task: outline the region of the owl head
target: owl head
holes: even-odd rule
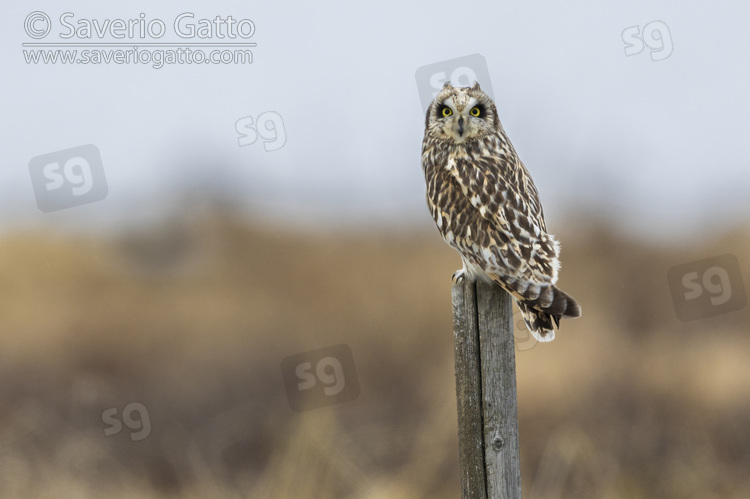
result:
[[[426,115],[426,134],[435,139],[456,143],[470,142],[486,136],[496,134],[501,127],[497,114],[496,107],[488,95],[476,83],[471,87],[454,87],[447,81],[444,86],[430,105]]]

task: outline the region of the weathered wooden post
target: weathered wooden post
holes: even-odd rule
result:
[[[463,499],[488,498],[521,499],[520,462],[514,340],[511,296],[499,287],[481,282],[473,283],[463,281],[453,285],[452,298],[454,323],[456,386],[458,408],[459,458]]]

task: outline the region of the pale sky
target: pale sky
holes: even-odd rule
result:
[[[210,2],[137,2],[106,6],[73,1],[7,5],[0,26],[2,41],[2,167],[0,171],[1,224],[5,226],[118,227],[156,217],[188,189],[196,195],[221,191],[252,211],[305,223],[344,221],[360,225],[429,227],[420,161],[424,119],[415,77],[418,67],[479,52],[485,58],[502,124],[536,181],[550,226],[566,223],[574,207],[599,214],[647,236],[663,232],[689,234],[747,218],[750,213],[750,64],[750,33],[745,26],[750,8],[741,2],[705,3],[628,2],[615,5],[592,2],[490,2],[478,4],[378,2],[370,4]],[[170,64],[155,70],[151,64],[32,64],[25,61],[22,43],[126,43],[118,49],[144,49],[147,42],[218,43],[252,42],[253,64]],[[39,210],[29,168],[32,158],[89,144],[98,147],[107,185],[105,199],[47,213]],[[68,11],[67,22],[77,27],[87,23],[108,29],[118,20],[162,24],[168,31],[161,39],[103,36],[60,38],[66,31],[59,18]],[[250,20],[255,30],[250,38],[181,38],[174,33],[174,20],[183,13],[182,34],[204,19]],[[261,115],[264,123],[275,123],[283,139],[264,129],[253,144],[252,127]],[[45,29],[45,20],[26,20],[37,10],[50,19],[49,34],[37,40],[27,33]],[[626,56],[626,39],[632,46],[645,31],[648,42],[640,53]]]

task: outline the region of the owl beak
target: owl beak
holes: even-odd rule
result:
[[[464,119],[463,117],[459,117],[458,122],[458,127],[459,135],[462,136],[464,131]]]

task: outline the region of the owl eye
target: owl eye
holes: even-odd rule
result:
[[[443,117],[447,117],[452,115],[452,111],[449,107],[445,106],[443,106],[440,112]]]
[[[477,105],[470,110],[470,114],[475,117],[480,117],[482,114],[482,110]]]

